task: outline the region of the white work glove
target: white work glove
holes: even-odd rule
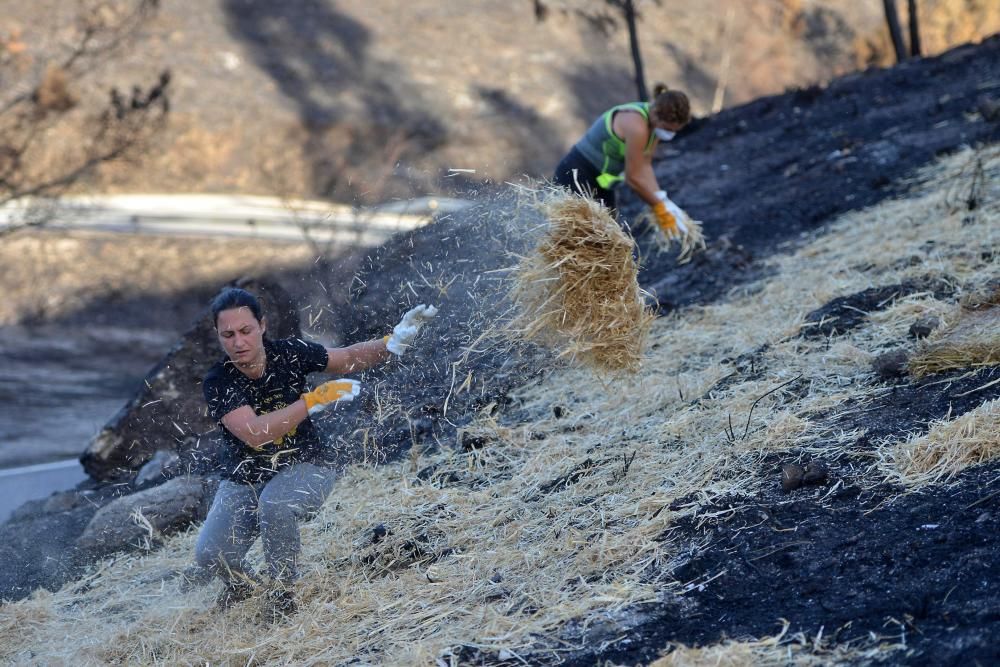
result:
[[[687,217],[683,210],[668,198],[666,191],[660,190],[655,193],[660,202],[652,208],[657,224],[669,240],[683,237],[688,233],[688,229],[684,222]]]
[[[397,355],[402,355],[411,344],[423,323],[437,314],[437,307],[421,304],[408,311],[394,328],[386,343],[387,351]]]
[[[321,411],[333,404],[340,401],[350,401],[360,393],[361,383],[352,379],[339,379],[324,383],[310,392],[302,393],[301,398],[305,401],[308,414],[312,415]]]

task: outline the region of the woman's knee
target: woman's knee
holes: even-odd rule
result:
[[[208,542],[202,543],[200,540],[195,549],[195,562],[201,567],[215,573],[223,571],[240,569],[242,558],[235,550],[227,549],[221,545]]]

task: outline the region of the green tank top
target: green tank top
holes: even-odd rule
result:
[[[618,182],[624,180],[625,157],[626,143],[613,132],[612,125],[615,113],[623,110],[638,111],[648,122],[649,114],[649,103],[634,102],[615,106],[604,113],[595,121],[575,147],[591,163],[601,172],[597,179],[598,185],[603,188],[608,189]],[[652,145],[656,135],[651,133],[646,149]]]

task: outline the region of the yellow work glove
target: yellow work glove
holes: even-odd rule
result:
[[[660,200],[652,208],[657,224],[666,237],[672,240],[681,238],[688,231],[683,221],[684,215],[682,211],[667,197],[665,191],[658,191],[656,194]]]
[[[321,411],[330,405],[339,401],[350,401],[360,393],[361,384],[357,381],[350,379],[339,379],[323,383],[311,392],[302,393],[301,397],[306,403],[307,411],[311,415]]]

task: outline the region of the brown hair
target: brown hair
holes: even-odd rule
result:
[[[664,83],[657,83],[653,90],[654,99],[650,106],[652,117],[661,122],[676,123],[683,125],[687,124],[691,118],[689,98],[682,91],[670,90]]]

